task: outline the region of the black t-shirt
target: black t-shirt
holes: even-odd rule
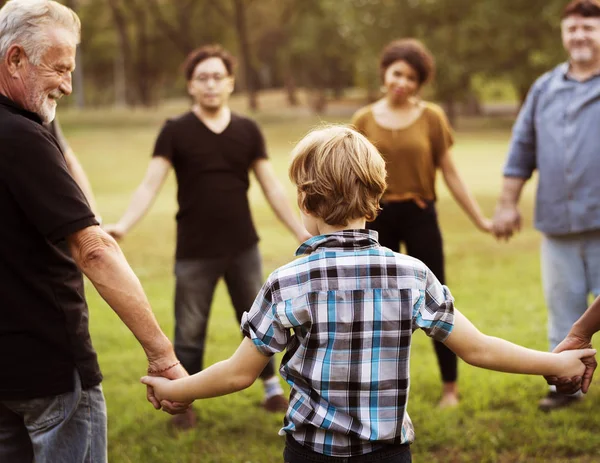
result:
[[[252,220],[247,194],[249,186],[249,169],[256,160],[267,157],[264,139],[257,125],[251,120],[232,113],[230,123],[222,133],[218,134],[212,131],[191,111],[177,118],[169,120],[164,125],[157,139],[153,156],[161,156],[171,160],[178,182],[177,244],[176,259],[189,259],[211,257],[222,257],[235,254],[256,243],[258,239]]]
[[[26,399],[60,394],[74,389],[73,376],[75,367],[80,373],[84,389],[98,384],[102,379],[88,329],[88,309],[85,301],[82,275],[69,254],[65,237],[84,228],[97,224],[83,194],[68,172],[64,158],[56,140],[42,125],[37,115],[24,110],[0,94],[0,365],[0,399]]]

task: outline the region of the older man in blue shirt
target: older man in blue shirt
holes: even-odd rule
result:
[[[598,296],[600,292],[600,0],[574,0],[565,8],[561,24],[563,44],[569,55],[569,60],[540,77],[533,85],[513,129],[513,135],[505,168],[503,189],[499,199],[494,220],[494,234],[501,239],[508,239],[521,227],[521,217],[517,206],[523,186],[537,168],[539,179],[536,199],[535,226],[544,234],[541,249],[542,279],[549,312],[549,338],[551,350],[556,348],[569,332],[572,325],[586,310],[590,293]],[[581,395],[567,396],[553,390],[540,403],[540,408],[545,411],[569,405],[579,399]]]

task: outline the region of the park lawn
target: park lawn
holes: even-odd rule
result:
[[[412,448],[414,462],[600,462],[600,389],[593,387],[586,400],[570,409],[543,415],[535,405],[546,391],[544,379],[484,371],[461,363],[459,369],[462,401],[459,409],[440,411],[435,407],[440,391],[439,373],[431,342],[419,331],[414,337],[411,366],[411,391],[408,409],[416,430],[416,440]],[[267,414],[257,407],[263,393],[260,382],[237,394],[195,403],[199,420],[197,429],[174,437],[168,429],[169,415],[154,411],[146,401],[144,388],[137,382],[146,367],[143,352],[133,337],[88,283],[92,335],[105,378],[103,385],[109,410],[109,458],[111,462],[260,463],[281,462],[284,439],[277,435],[283,416]],[[527,188],[523,202],[524,231],[509,244],[499,243],[477,231],[450,197],[440,181],[438,208],[445,241],[448,284],[456,299],[456,304],[483,332],[539,349],[546,350],[546,315],[539,274],[539,234],[532,229],[533,184]],[[106,224],[119,218],[146,169],[155,138],[164,118],[184,110],[181,103],[148,111],[62,111],[61,118],[66,135],[88,173]],[[175,182],[172,174],[149,214],[122,243],[123,250],[142,283],[163,329],[170,337],[173,332],[173,277]],[[468,185],[487,214],[491,215],[501,183],[501,169],[509,137],[508,124],[464,123],[456,136],[455,159]],[[287,184],[291,202],[296,198],[287,178],[288,155],[295,142],[320,120],[307,114],[280,116],[272,110],[257,116],[265,132],[271,158],[281,180]],[[273,215],[255,182],[250,193],[255,222],[261,238],[260,246],[264,259],[264,275],[291,259],[297,244]],[[206,365],[212,364],[232,354],[240,340],[239,329],[225,287],[221,284],[216,291],[207,341]],[[339,115],[328,121],[344,121]]]

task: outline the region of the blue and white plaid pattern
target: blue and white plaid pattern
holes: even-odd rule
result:
[[[414,439],[414,430],[406,411],[409,387],[409,361],[412,332],[419,327],[437,341],[444,341],[453,328],[453,299],[448,289],[442,285],[422,262],[379,246],[376,232],[365,230],[346,230],[338,233],[313,237],[298,248],[297,255],[306,255],[274,271],[265,282],[250,311],[245,313],[242,320],[242,330],[263,354],[270,355],[286,350],[280,370],[283,377],[291,386],[290,403],[280,434],[289,433],[300,443],[315,451],[326,455],[346,457],[372,452],[387,444],[411,443]]]

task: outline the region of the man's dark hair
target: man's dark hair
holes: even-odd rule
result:
[[[389,66],[398,61],[404,61],[414,68],[418,75],[419,85],[426,83],[432,78],[435,68],[434,58],[426,47],[419,41],[415,39],[410,38],[406,39],[401,39],[393,41],[387,45],[383,50],[380,59],[380,71],[383,78],[386,71]]]
[[[232,76],[235,65],[235,58],[225,49],[221,45],[215,44],[211,45],[207,45],[196,49],[189,53],[183,65],[183,70],[187,81],[191,80],[195,69],[198,64],[203,61],[210,58],[218,58],[222,60],[227,70],[228,75]]]
[[[584,17],[600,17],[600,0],[573,0],[567,5],[563,11],[562,19],[568,18],[567,17],[576,15]]]

